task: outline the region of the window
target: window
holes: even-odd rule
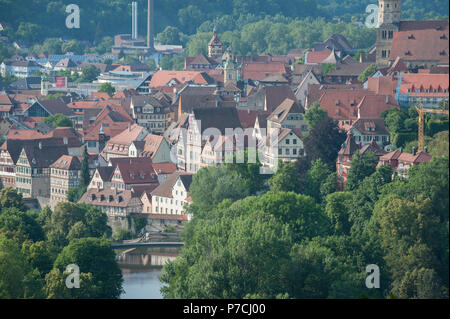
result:
[[[293,155],[297,155],[297,149],[293,149]]]
[[[293,139],[293,144],[296,145],[297,144],[297,140],[295,139]]]
[[[285,152],[286,155],[290,155],[290,150],[288,149],[286,149]]]
[[[386,50],[382,50],[382,55],[381,53],[382,58],[386,58],[387,56],[387,51]]]
[[[290,144],[290,140],[288,139],[286,139],[286,144],[289,145]]]

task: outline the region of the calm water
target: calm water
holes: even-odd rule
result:
[[[162,271],[162,267],[167,261],[175,259],[178,256],[179,248],[153,248],[151,249],[139,249],[131,250],[118,254],[118,263],[122,271],[124,281],[123,286],[125,293],[121,295],[121,299],[163,299],[159,289],[164,285],[159,280]]]
[[[158,278],[161,273],[161,268],[156,268],[151,270],[142,272],[128,273],[123,273],[123,280],[124,278],[123,287],[125,293],[121,295],[121,299],[162,299],[162,296],[160,292],[162,285]]]

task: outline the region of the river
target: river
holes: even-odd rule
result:
[[[175,259],[179,253],[179,248],[158,248],[144,249],[141,248],[118,252],[117,261],[122,271],[124,281],[123,284],[124,293],[119,297],[122,299],[163,299],[160,290],[163,285],[159,280],[159,276],[161,275],[162,267],[167,261]]]

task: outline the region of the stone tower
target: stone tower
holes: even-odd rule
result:
[[[228,83],[232,83],[236,86],[238,79],[238,71],[236,63],[234,61],[234,57],[231,53],[231,55],[228,55],[226,60],[224,64],[224,83],[225,87]]]
[[[376,49],[376,62],[377,66],[388,66],[389,62],[388,60],[392,44],[394,32],[398,32],[401,20],[401,8],[402,0],[379,0],[379,9],[378,18],[379,24],[377,32]]]
[[[41,94],[42,96],[46,96],[48,95],[49,87],[49,82],[47,78],[45,77],[41,77]]]
[[[217,58],[221,58],[223,53],[223,45],[219,38],[215,28],[214,27],[213,34],[213,35],[208,45],[208,56],[210,57]]]

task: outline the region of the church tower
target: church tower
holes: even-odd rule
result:
[[[233,55],[229,55],[224,65],[224,83],[225,87],[228,83],[232,83],[237,86],[237,81],[239,80],[238,71]]]
[[[395,32],[399,31],[399,28],[401,20],[401,8],[402,0],[379,0],[378,17],[378,21],[379,23],[377,32],[376,49],[376,62],[377,66],[389,66],[389,56],[392,45],[393,36]]]
[[[217,58],[221,59],[223,52],[223,45],[219,38],[215,28],[214,27],[213,34],[213,35],[208,45],[208,57]]]

